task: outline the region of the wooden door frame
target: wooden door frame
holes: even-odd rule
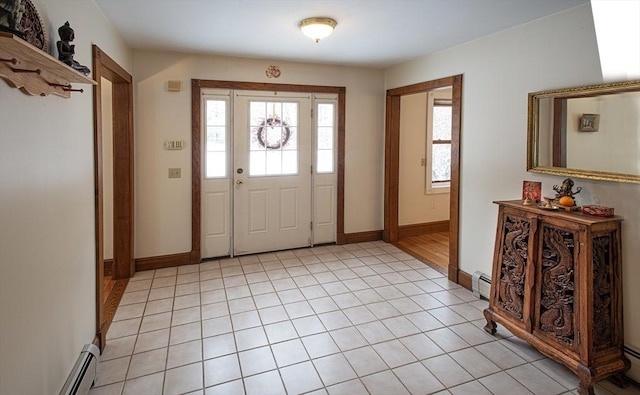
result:
[[[401,100],[402,96],[425,92],[438,88],[452,86],[452,126],[451,149],[450,221],[449,226],[449,253],[448,276],[449,280],[458,283],[459,271],[458,263],[459,257],[458,245],[459,233],[460,152],[461,121],[462,102],[462,74],[435,80],[387,90],[386,99],[385,142],[384,205],[384,220],[383,241],[395,243],[399,240],[398,212],[399,208],[399,162],[400,120]]]
[[[345,144],[345,121],[346,87],[282,84],[210,80],[192,79],[192,198],[192,245],[190,263],[195,264],[201,262],[201,178],[202,166],[201,117],[202,89],[209,88],[252,91],[323,93],[332,93],[338,95],[337,142],[337,178],[336,239],[338,244],[343,244],[347,242],[344,230],[344,202]]]
[[[112,83],[113,127],[113,179],[114,253],[111,273],[115,281],[131,278],[135,271],[133,249],[134,235],[133,231],[134,209],[134,146],[133,123],[133,88],[131,75],[127,72],[97,46],[92,45],[94,79],[97,83],[93,91],[94,125],[94,165],[95,199],[96,285],[96,341],[102,351],[106,343],[106,334],[127,281],[119,282],[107,301],[103,304],[104,262],[103,172],[102,137],[102,95],[101,78],[104,78]]]

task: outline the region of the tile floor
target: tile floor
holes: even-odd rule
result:
[[[391,245],[380,241],[350,245],[318,247],[210,261],[197,265],[140,272],[130,281],[108,333],[108,343],[101,358],[96,386],[90,391],[92,395],[117,394],[359,394],[576,394],[577,379],[570,371],[550,360],[500,327],[496,336],[490,336],[480,328],[485,324],[482,311],[489,303],[475,298],[471,292],[447,280],[442,274]],[[621,390],[604,380],[597,387],[596,394],[639,394],[636,386]]]

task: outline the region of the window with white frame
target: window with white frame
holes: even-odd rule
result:
[[[317,137],[316,144],[316,173],[334,173],[335,151],[335,116],[336,104],[333,102],[318,102],[316,108],[317,117],[316,118]]]
[[[427,102],[427,127],[426,150],[426,194],[445,193],[449,193],[450,189],[451,167],[451,138],[452,112],[451,89],[437,90],[428,93]]]
[[[229,103],[227,98],[216,99],[212,98],[205,98],[205,145],[204,143],[205,152],[204,158],[205,162],[205,178],[209,179],[214,178],[223,178],[227,176],[227,161],[228,129],[229,119],[228,114]]]

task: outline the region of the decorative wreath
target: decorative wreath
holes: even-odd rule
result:
[[[260,124],[256,134],[259,143],[262,147],[266,147],[268,149],[279,149],[287,144],[289,140],[291,132],[287,123],[282,121],[278,118],[271,117],[273,118],[268,118]],[[275,128],[277,127],[281,128],[282,132],[279,140],[275,141],[267,141],[267,128]]]

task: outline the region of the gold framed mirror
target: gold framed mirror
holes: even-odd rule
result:
[[[631,183],[640,183],[640,80],[629,81],[542,91],[530,93],[528,99],[527,171],[561,176]]]

